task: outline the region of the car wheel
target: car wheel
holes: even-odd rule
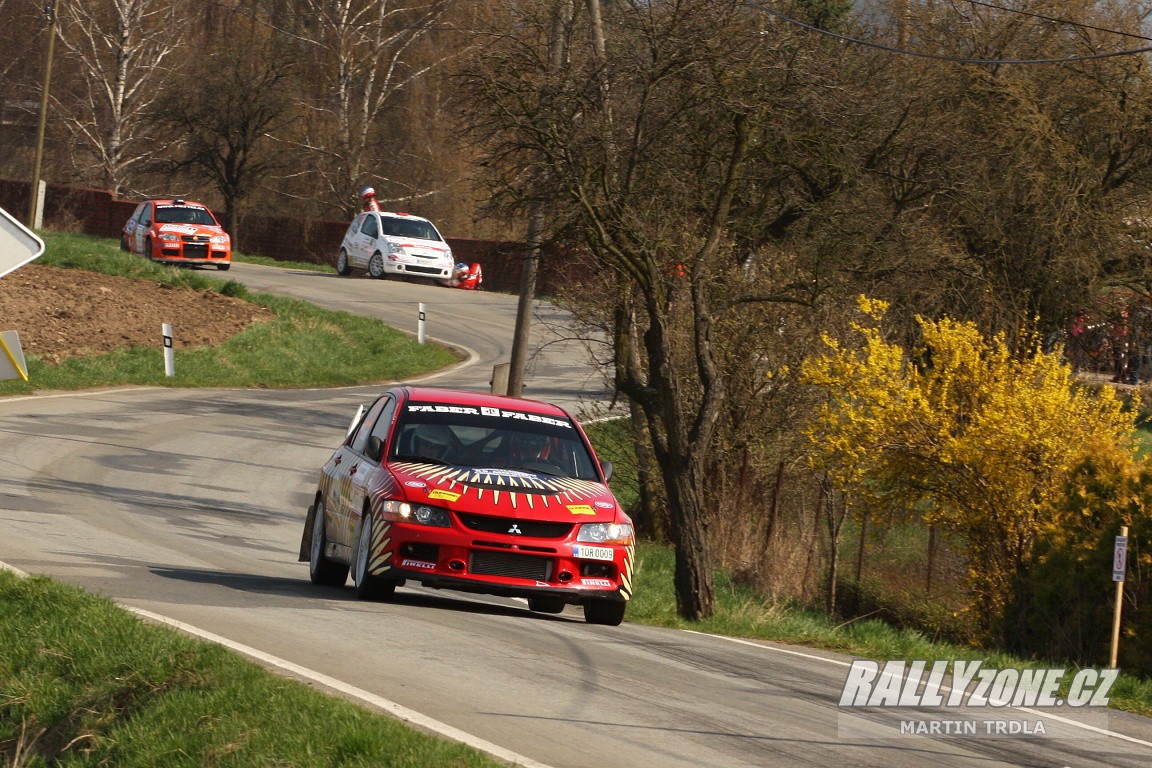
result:
[[[352,271],[349,263],[347,251],[342,248],[339,253],[336,265],[336,271],[341,276],[348,276]]]
[[[558,614],[562,612],[565,606],[564,602],[558,598],[536,597],[530,597],[528,600],[528,606],[531,611],[549,614]]]
[[[230,269],[230,263],[217,264],[217,269],[220,271],[226,271]]]
[[[316,502],[312,523],[312,530],[309,561],[310,577],[313,584],[325,586],[343,586],[346,582],[349,570],[348,566],[328,559],[324,554],[326,542],[325,529],[325,520],[326,512],[323,497],[319,497]]]
[[[354,590],[357,598],[363,600],[388,600],[394,593],[398,583],[394,580],[372,576],[368,574],[370,556],[372,551],[374,517],[366,509],[361,523],[356,550],[354,572]]]
[[[369,276],[375,279],[382,279],[386,276],[383,258],[379,251],[373,254],[368,263],[368,272]]]
[[[149,237],[145,239],[143,255],[147,258],[151,260],[153,257],[153,244],[152,239]]]
[[[616,626],[622,623],[625,612],[626,603],[622,601],[604,600],[588,600],[584,605],[584,614],[586,623]]]
[[[120,242],[120,250],[125,252],[129,252],[130,248],[126,237],[122,235]]]

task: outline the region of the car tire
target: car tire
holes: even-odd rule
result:
[[[317,498],[312,520],[312,530],[309,561],[310,579],[313,584],[324,586],[343,586],[346,582],[349,570],[347,565],[330,560],[324,554],[326,542],[324,519],[326,513],[323,496]]]
[[[126,237],[122,235],[120,242],[120,250],[126,252],[130,252],[130,248]]]
[[[351,274],[352,270],[349,261],[347,251],[342,248],[339,253],[336,264],[336,270],[339,276],[347,276]]]
[[[150,236],[145,239],[143,255],[150,260],[154,259],[153,258],[153,242]]]
[[[383,258],[381,252],[375,252],[369,260],[368,265],[368,275],[374,279],[385,279],[386,273]]]
[[[557,598],[539,597],[530,597],[528,600],[528,606],[531,611],[540,613],[553,614],[559,614],[564,610],[565,604],[563,600]]]
[[[226,271],[230,269],[230,263],[225,263],[223,264],[218,264],[216,268],[220,271]]]
[[[620,601],[593,599],[584,603],[584,614],[586,623],[613,626],[617,626],[622,623],[627,603]]]
[[[368,510],[364,512],[358,537],[353,572],[355,596],[361,600],[386,600],[392,597],[397,586],[397,581],[368,575],[369,560],[373,536],[372,532],[374,519]]]

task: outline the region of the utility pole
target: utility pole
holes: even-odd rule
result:
[[[54,46],[57,22],[56,0],[46,0],[44,11],[49,23],[48,30],[48,43],[46,52],[37,138],[28,216],[28,229],[35,228],[39,215],[39,192],[44,142],[46,127]]]

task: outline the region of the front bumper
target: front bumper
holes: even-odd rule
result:
[[[429,587],[513,597],[549,597],[577,605],[588,599],[625,601],[630,599],[634,549],[630,546],[615,545],[595,547],[563,541],[539,539],[509,541],[510,537],[486,535],[481,539],[468,532],[403,524],[393,524],[383,539],[388,542],[370,559],[369,573],[386,578],[411,580]],[[581,552],[593,554],[595,558],[578,556]]]

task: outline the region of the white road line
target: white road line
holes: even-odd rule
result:
[[[145,610],[129,606],[123,606],[128,610],[149,620],[176,628],[186,633],[223,646],[250,658],[310,680],[381,709],[401,720],[486,753],[496,758],[524,768],[551,768],[546,765],[477,737],[384,698],[331,677],[168,617]]]
[[[1009,705],[1007,708],[1054,720],[1088,731],[1147,747],[1152,747],[1152,742],[1140,739],[1052,714],[1048,712],[1026,707]],[[850,667],[852,663],[843,661],[762,644],[738,638],[717,635],[689,630],[681,630],[689,633],[755,647],[762,650],[805,658],[845,667]],[[941,685],[940,690],[945,691],[952,691],[950,687]]]

